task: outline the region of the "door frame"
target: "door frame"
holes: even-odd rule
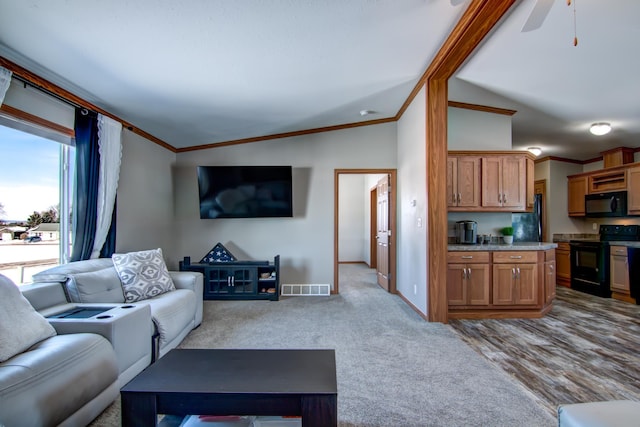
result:
[[[335,169],[334,172],[334,285],[332,293],[339,294],[339,230],[339,177],[343,174],[363,174],[367,175],[374,174],[388,174],[390,194],[389,201],[389,225],[391,233],[389,237],[389,270],[390,274],[389,285],[389,293],[397,293],[396,282],[396,265],[397,213],[396,199],[397,199],[397,169]]]

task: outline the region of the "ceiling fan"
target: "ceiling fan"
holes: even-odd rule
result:
[[[535,30],[541,27],[549,12],[555,0],[536,0],[535,4],[521,30],[521,32],[527,32]],[[450,0],[451,4],[454,6],[460,5],[467,0]],[[574,9],[574,29],[575,27],[575,0],[573,0]],[[566,0],[567,5],[571,7],[572,0]],[[577,46],[577,37],[574,37],[574,46]]]

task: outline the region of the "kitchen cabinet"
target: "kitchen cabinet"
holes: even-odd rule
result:
[[[528,252],[507,251],[503,252],[494,252],[493,257],[493,305],[537,305],[539,301],[538,288],[538,261],[537,252]]]
[[[628,196],[627,204],[628,202],[628,213],[631,215],[640,215],[640,167],[634,167],[627,170],[628,177],[627,181],[628,185],[627,191],[628,193],[627,198]]]
[[[556,293],[556,261],[555,244],[539,244],[534,248],[523,245],[521,250],[502,245],[473,246],[478,249],[467,249],[468,245],[449,245],[447,280],[448,319],[522,318],[536,318],[544,316],[552,308]]]
[[[490,302],[490,259],[489,252],[448,252],[448,259],[447,282],[447,296],[449,306],[465,306],[488,305]]]
[[[526,193],[527,187],[526,158],[523,156],[495,156],[482,158],[482,207],[500,208],[500,210],[513,211],[519,211],[526,210],[527,200]]]
[[[568,242],[559,242],[556,251],[556,283],[561,286],[570,287],[571,277],[570,246]]]
[[[481,158],[478,156],[449,156],[447,162],[447,199],[449,208],[468,208],[480,206],[480,172]]]
[[[530,153],[518,151],[449,151],[447,163],[447,199],[448,211],[483,212],[524,212],[531,211],[534,206],[534,159]]]
[[[610,248],[610,288],[612,292],[612,297],[628,301],[631,297],[630,296],[629,270],[628,265],[627,247],[623,246],[612,245]]]
[[[545,250],[544,276],[545,304],[551,303],[556,296],[556,250]]]
[[[569,177],[568,182],[568,216],[577,217],[585,217],[585,196],[588,191],[588,176],[580,176],[578,177]]]

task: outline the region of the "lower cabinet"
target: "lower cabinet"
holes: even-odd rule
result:
[[[545,300],[545,304],[550,304],[556,296],[556,283],[557,279],[556,274],[556,255],[554,250],[546,250],[545,253],[544,274]]]
[[[522,252],[506,251],[504,252],[494,252],[493,257],[493,304],[498,305],[535,305],[539,303],[538,294],[538,252],[532,251]]]
[[[556,275],[557,285],[565,286],[570,288],[571,276],[570,246],[568,242],[559,242],[556,251],[556,264],[557,268]]]
[[[477,318],[494,317],[498,318],[515,317],[539,317],[549,310],[556,294],[556,268],[555,249],[540,251],[451,251],[448,255],[447,294],[450,318]]]
[[[490,304],[490,267],[488,263],[489,255],[487,252],[480,252],[472,256],[468,254],[462,255],[458,253],[453,255],[453,261],[450,253],[450,263],[448,264],[447,281],[447,290],[449,306],[484,305]],[[463,259],[470,256],[475,257],[478,263],[467,263],[463,261],[474,261],[467,259]]]
[[[628,263],[627,246],[622,246],[612,245],[610,248],[610,288],[612,292],[612,298],[633,302],[630,295],[630,281]]]
[[[187,262],[180,261],[180,271],[197,271],[203,273],[204,277],[203,290],[203,296],[204,300],[227,299],[258,299],[279,300],[279,255],[274,258],[273,264],[268,261],[244,261],[224,262],[208,264],[191,264]]]
[[[493,304],[498,305],[536,305],[538,302],[538,295],[537,264],[493,264],[493,270],[494,274],[493,279]]]

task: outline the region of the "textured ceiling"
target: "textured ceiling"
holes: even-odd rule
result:
[[[219,0],[117,0],[106,2],[94,0],[0,0],[0,55],[103,108],[177,148],[332,126],[394,116],[463,12],[469,0]],[[573,9],[556,0],[541,29],[526,33],[519,32],[534,4],[534,0],[521,0],[450,82],[450,99],[517,110],[513,120],[514,149],[538,144],[546,154],[579,159],[591,159],[610,147],[640,145],[639,57],[636,43],[640,35],[640,2],[633,0],[581,0],[576,3],[579,46],[573,48]],[[597,139],[587,133],[588,123],[606,120],[614,125],[613,133]],[[374,115],[361,117],[359,111],[365,109],[377,111]]]

